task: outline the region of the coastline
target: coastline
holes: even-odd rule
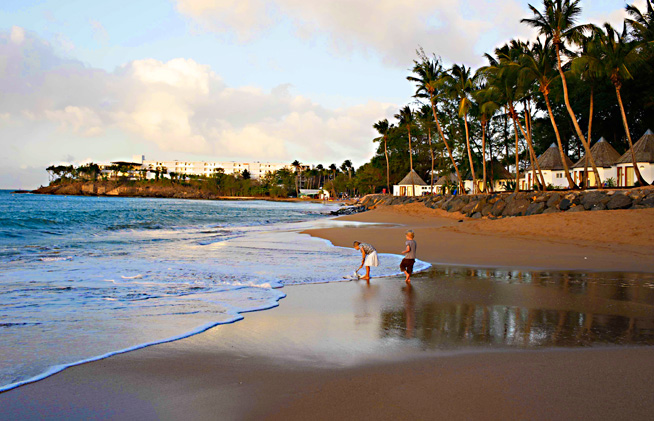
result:
[[[244,320],[170,343],[157,345],[69,369],[40,381],[0,394],[0,413],[12,419],[70,418],[94,417],[109,418],[177,419],[191,415],[196,419],[237,419],[430,418],[526,418],[541,419],[581,417],[647,419],[654,407],[649,397],[654,377],[653,346],[596,346],[589,348],[546,348],[518,346],[503,348],[487,346],[465,351],[435,349],[410,325],[414,319],[418,327],[433,310],[433,305],[458,306],[465,302],[477,302],[485,309],[494,302],[476,288],[467,290],[456,284],[446,289],[442,276],[430,271],[416,274],[413,282],[418,302],[411,302],[401,277],[374,279],[370,286],[362,282],[285,286],[286,296],[275,309],[247,314]],[[340,227],[304,231],[349,248],[351,237],[370,239],[381,252],[397,253],[408,225],[417,232],[419,258],[437,265],[451,263],[491,267],[538,267],[550,270],[602,271],[654,273],[650,263],[637,254],[640,243],[621,244],[622,252],[605,244],[591,247],[578,243],[583,240],[541,239],[533,251],[547,254],[546,260],[535,256],[522,258],[520,266],[501,255],[533,250],[524,248],[534,241],[522,225],[523,235],[483,224],[503,221],[460,221],[460,215],[434,213],[407,205],[338,218]],[[529,309],[561,301],[556,287],[550,295],[542,293],[542,286],[488,285],[489,291],[502,292],[509,305]],[[561,304],[566,311],[616,311],[620,301],[599,302],[592,297],[579,303],[579,298]],[[621,309],[625,316],[653,314],[651,304]],[[384,325],[387,316],[398,323],[390,331]],[[506,222],[530,221],[530,218],[511,218]],[[488,255],[481,252],[492,246],[498,248]],[[567,255],[580,247],[584,253]],[[638,211],[648,220],[652,213]],[[373,222],[377,225],[361,225],[357,222]],[[578,259],[585,253],[590,261]],[[496,258],[497,264],[484,264]]]
[[[384,225],[369,225],[307,230],[303,233],[326,239],[339,246],[351,247],[353,240],[371,242],[380,252],[399,253],[402,249],[405,229],[414,229],[418,244],[418,257],[435,265],[448,265],[491,268],[504,268],[538,270],[574,270],[594,272],[633,272],[654,273],[654,250],[650,247],[654,242],[654,209],[619,210],[552,214],[494,220],[476,220],[465,218],[462,214],[427,208],[418,203],[405,205],[385,206],[364,213],[339,217],[338,221],[371,222]]]

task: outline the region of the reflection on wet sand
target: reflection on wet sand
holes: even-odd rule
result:
[[[443,268],[435,268],[417,276],[413,286],[403,287],[401,293],[402,299],[392,300],[381,310],[380,333],[383,338],[419,341],[421,347],[433,349],[445,349],[478,346],[508,347],[586,346],[598,344],[654,344],[654,275],[638,274],[551,272],[529,272]],[[366,307],[365,302],[374,297],[374,285],[363,286],[359,310]]]

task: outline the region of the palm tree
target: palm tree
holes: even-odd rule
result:
[[[548,110],[548,114],[556,137],[560,156],[570,188],[574,188],[575,184],[570,174],[560,136],[549,99],[549,95],[552,84],[559,77],[556,72],[552,53],[549,40],[542,42],[539,38],[531,49],[520,56],[520,66],[521,68],[519,77],[527,84],[534,80],[538,85],[538,90],[543,96]],[[541,169],[536,158],[535,162],[539,171],[542,183],[544,183]],[[594,161],[591,156],[592,163],[594,167]]]
[[[437,102],[441,100],[446,94],[443,84],[444,71],[439,58],[434,57],[430,60],[421,49],[418,53],[420,58],[420,62],[414,60],[414,66],[412,71],[415,76],[407,76],[408,80],[416,83],[416,92],[415,97],[429,99],[436,126],[440,136],[446,148],[457,177],[459,185],[459,190],[462,194],[466,194],[463,185],[463,181],[459,171],[458,166],[453,156],[452,151],[440,124],[437,112]]]
[[[412,157],[413,153],[412,149],[411,132],[411,127],[414,123],[414,118],[413,113],[408,105],[401,109],[400,108],[400,112],[393,117],[399,120],[399,124],[401,127],[403,124],[406,128],[408,133],[409,147],[410,167],[410,172],[413,172],[413,164]],[[415,185],[412,184],[412,195],[415,196]]]
[[[298,179],[301,167],[301,165],[298,160],[294,160],[291,165],[295,168],[296,175],[295,177],[296,197],[299,198],[299,186]]]
[[[596,34],[589,37],[582,37],[581,42],[582,50],[581,54],[572,60],[571,72],[579,77],[590,86],[589,115],[587,137],[589,144],[592,140],[592,128],[594,112],[594,94],[598,79],[598,74],[602,72],[598,70],[601,60],[601,53],[597,43],[598,43]],[[586,154],[584,162],[584,167],[583,188],[589,187],[588,176],[588,163],[590,162],[594,172],[597,186],[602,184],[592,155]]]
[[[515,65],[519,53],[518,49],[507,44],[495,50],[496,58],[489,54],[484,55],[489,60],[489,65],[482,68],[479,72],[483,72],[488,84],[488,89],[497,97],[499,102],[503,104],[507,112],[511,117],[514,125],[515,147],[515,165],[516,173],[515,192],[519,191],[520,172],[519,169],[519,158],[518,115],[515,109],[515,104],[520,98],[517,85],[519,67]]]
[[[430,184],[431,188],[431,194],[433,194],[434,184],[434,164],[435,160],[433,147],[432,140],[432,129],[434,120],[433,117],[431,106],[425,103],[420,109],[418,113],[418,118],[424,128],[427,130],[429,147],[431,160],[431,172],[430,170],[431,180]]]
[[[545,7],[544,14],[529,3],[529,7],[535,16],[531,19],[525,18],[520,21],[537,29],[540,34],[545,36],[553,45],[556,53],[557,65],[563,88],[564,98],[565,105],[576,132],[582,143],[585,149],[586,155],[591,156],[590,147],[582,132],[570,103],[566,78],[563,69],[561,58],[561,53],[568,51],[565,45],[566,42],[575,42],[579,41],[584,30],[590,29],[590,25],[575,25],[577,18],[581,12],[579,4],[580,0],[542,0]],[[600,190],[602,185],[597,185]],[[569,173],[565,175],[569,178]],[[571,178],[567,181],[571,182]],[[574,182],[570,184],[573,186]]]
[[[390,170],[388,153],[387,146],[388,135],[393,126],[389,124],[388,119],[384,119],[379,121],[372,126],[382,136],[374,140],[379,141],[383,140],[384,144],[384,151],[386,162],[387,169],[386,174],[387,188],[387,192],[391,193],[390,186]]]
[[[458,114],[461,119],[463,117],[466,137],[466,144],[473,184],[473,194],[478,189],[470,144],[470,140],[468,122],[468,113],[472,103],[470,99],[474,84],[474,79],[471,75],[471,69],[463,65],[460,66],[455,64],[450,71],[450,75],[446,79],[447,84],[450,97],[458,102]]]
[[[480,122],[482,129],[482,152],[483,174],[483,182],[484,192],[488,192],[486,157],[486,143],[487,127],[490,121],[501,106],[497,92],[492,89],[490,89],[485,83],[478,86],[473,95],[478,105]],[[481,80],[483,77],[483,72],[478,71],[477,80]],[[491,176],[490,191],[493,191],[493,182]],[[490,159],[492,164],[492,156],[489,154]]]
[[[601,57],[597,67],[601,74],[610,79],[614,86],[621,113],[623,123],[626,136],[631,150],[632,162],[636,176],[640,185],[645,186],[649,185],[642,176],[638,167],[624,107],[621,95],[621,89],[624,80],[633,78],[632,72],[634,68],[644,63],[641,51],[640,44],[636,42],[630,42],[628,38],[627,24],[625,21],[622,33],[617,32],[609,23],[604,23],[604,31],[598,28],[596,30]]]
[[[626,19],[627,23],[631,26],[633,33],[635,39],[642,42],[650,42],[654,40],[654,2],[651,0],[647,0],[646,7],[647,12],[643,13],[633,5],[628,5],[626,8],[627,13],[631,18]]]

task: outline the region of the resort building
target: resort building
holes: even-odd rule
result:
[[[491,179],[493,191],[503,191],[506,183],[515,181],[515,176],[510,173],[499,161],[493,159],[493,160],[487,162],[487,180],[490,184]],[[477,192],[483,192],[483,168],[480,167],[475,170],[477,181]],[[464,187],[466,191],[472,193],[473,191],[473,186],[472,173],[470,171],[464,178]]]
[[[590,152],[595,162],[602,183],[611,178],[617,182],[617,168],[616,164],[620,158],[620,154],[602,137],[591,147]],[[583,185],[584,179],[584,168],[587,167],[588,181],[589,187],[597,187],[597,181],[590,162],[586,162],[586,155],[576,162],[571,169],[573,179],[578,186]]]
[[[181,175],[193,175],[209,177],[221,170],[227,175],[240,174],[247,171],[252,179],[259,179],[263,177],[268,173],[272,173],[282,169],[287,169],[291,171],[296,171],[291,164],[283,163],[251,162],[217,161],[181,161],[177,160],[169,161],[156,161],[146,160],[143,155],[142,164],[142,168],[150,172],[155,172],[158,168],[161,172],[164,168],[168,174],[173,173]]]
[[[431,186],[427,185],[423,179],[414,171],[416,170],[411,170],[402,180],[399,184],[393,186],[393,196],[421,196],[425,194],[429,194],[431,191]]]
[[[651,184],[654,180],[654,134],[651,130],[647,130],[645,134],[633,145],[634,152],[636,157],[636,162],[643,178]],[[630,149],[617,160],[617,185],[624,187],[634,186],[637,180],[633,166],[631,149]]]
[[[561,159],[558,147],[553,143],[542,155],[537,158],[546,186],[552,185],[555,188],[568,188],[568,183],[565,174],[563,163]],[[524,171],[526,177],[521,180],[520,190],[531,190],[536,181],[534,179],[534,173],[531,166]],[[573,162],[566,155],[565,158],[569,169],[573,166]],[[535,176],[538,177],[537,170]]]
[[[440,176],[434,184],[434,193],[439,194],[444,194],[451,193],[458,188],[458,179],[454,173],[448,173],[450,174]]]

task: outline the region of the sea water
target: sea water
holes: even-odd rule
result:
[[[20,195],[0,190],[0,392],[41,378],[74,364],[188,336],[219,325],[240,320],[243,313],[275,307],[284,296],[283,285],[343,281],[360,263],[360,252],[350,248],[342,248],[298,232],[316,225],[336,205],[261,201],[197,201],[193,200]],[[382,255],[375,276],[397,275],[400,255]],[[429,264],[417,262],[416,270],[425,269]]]

